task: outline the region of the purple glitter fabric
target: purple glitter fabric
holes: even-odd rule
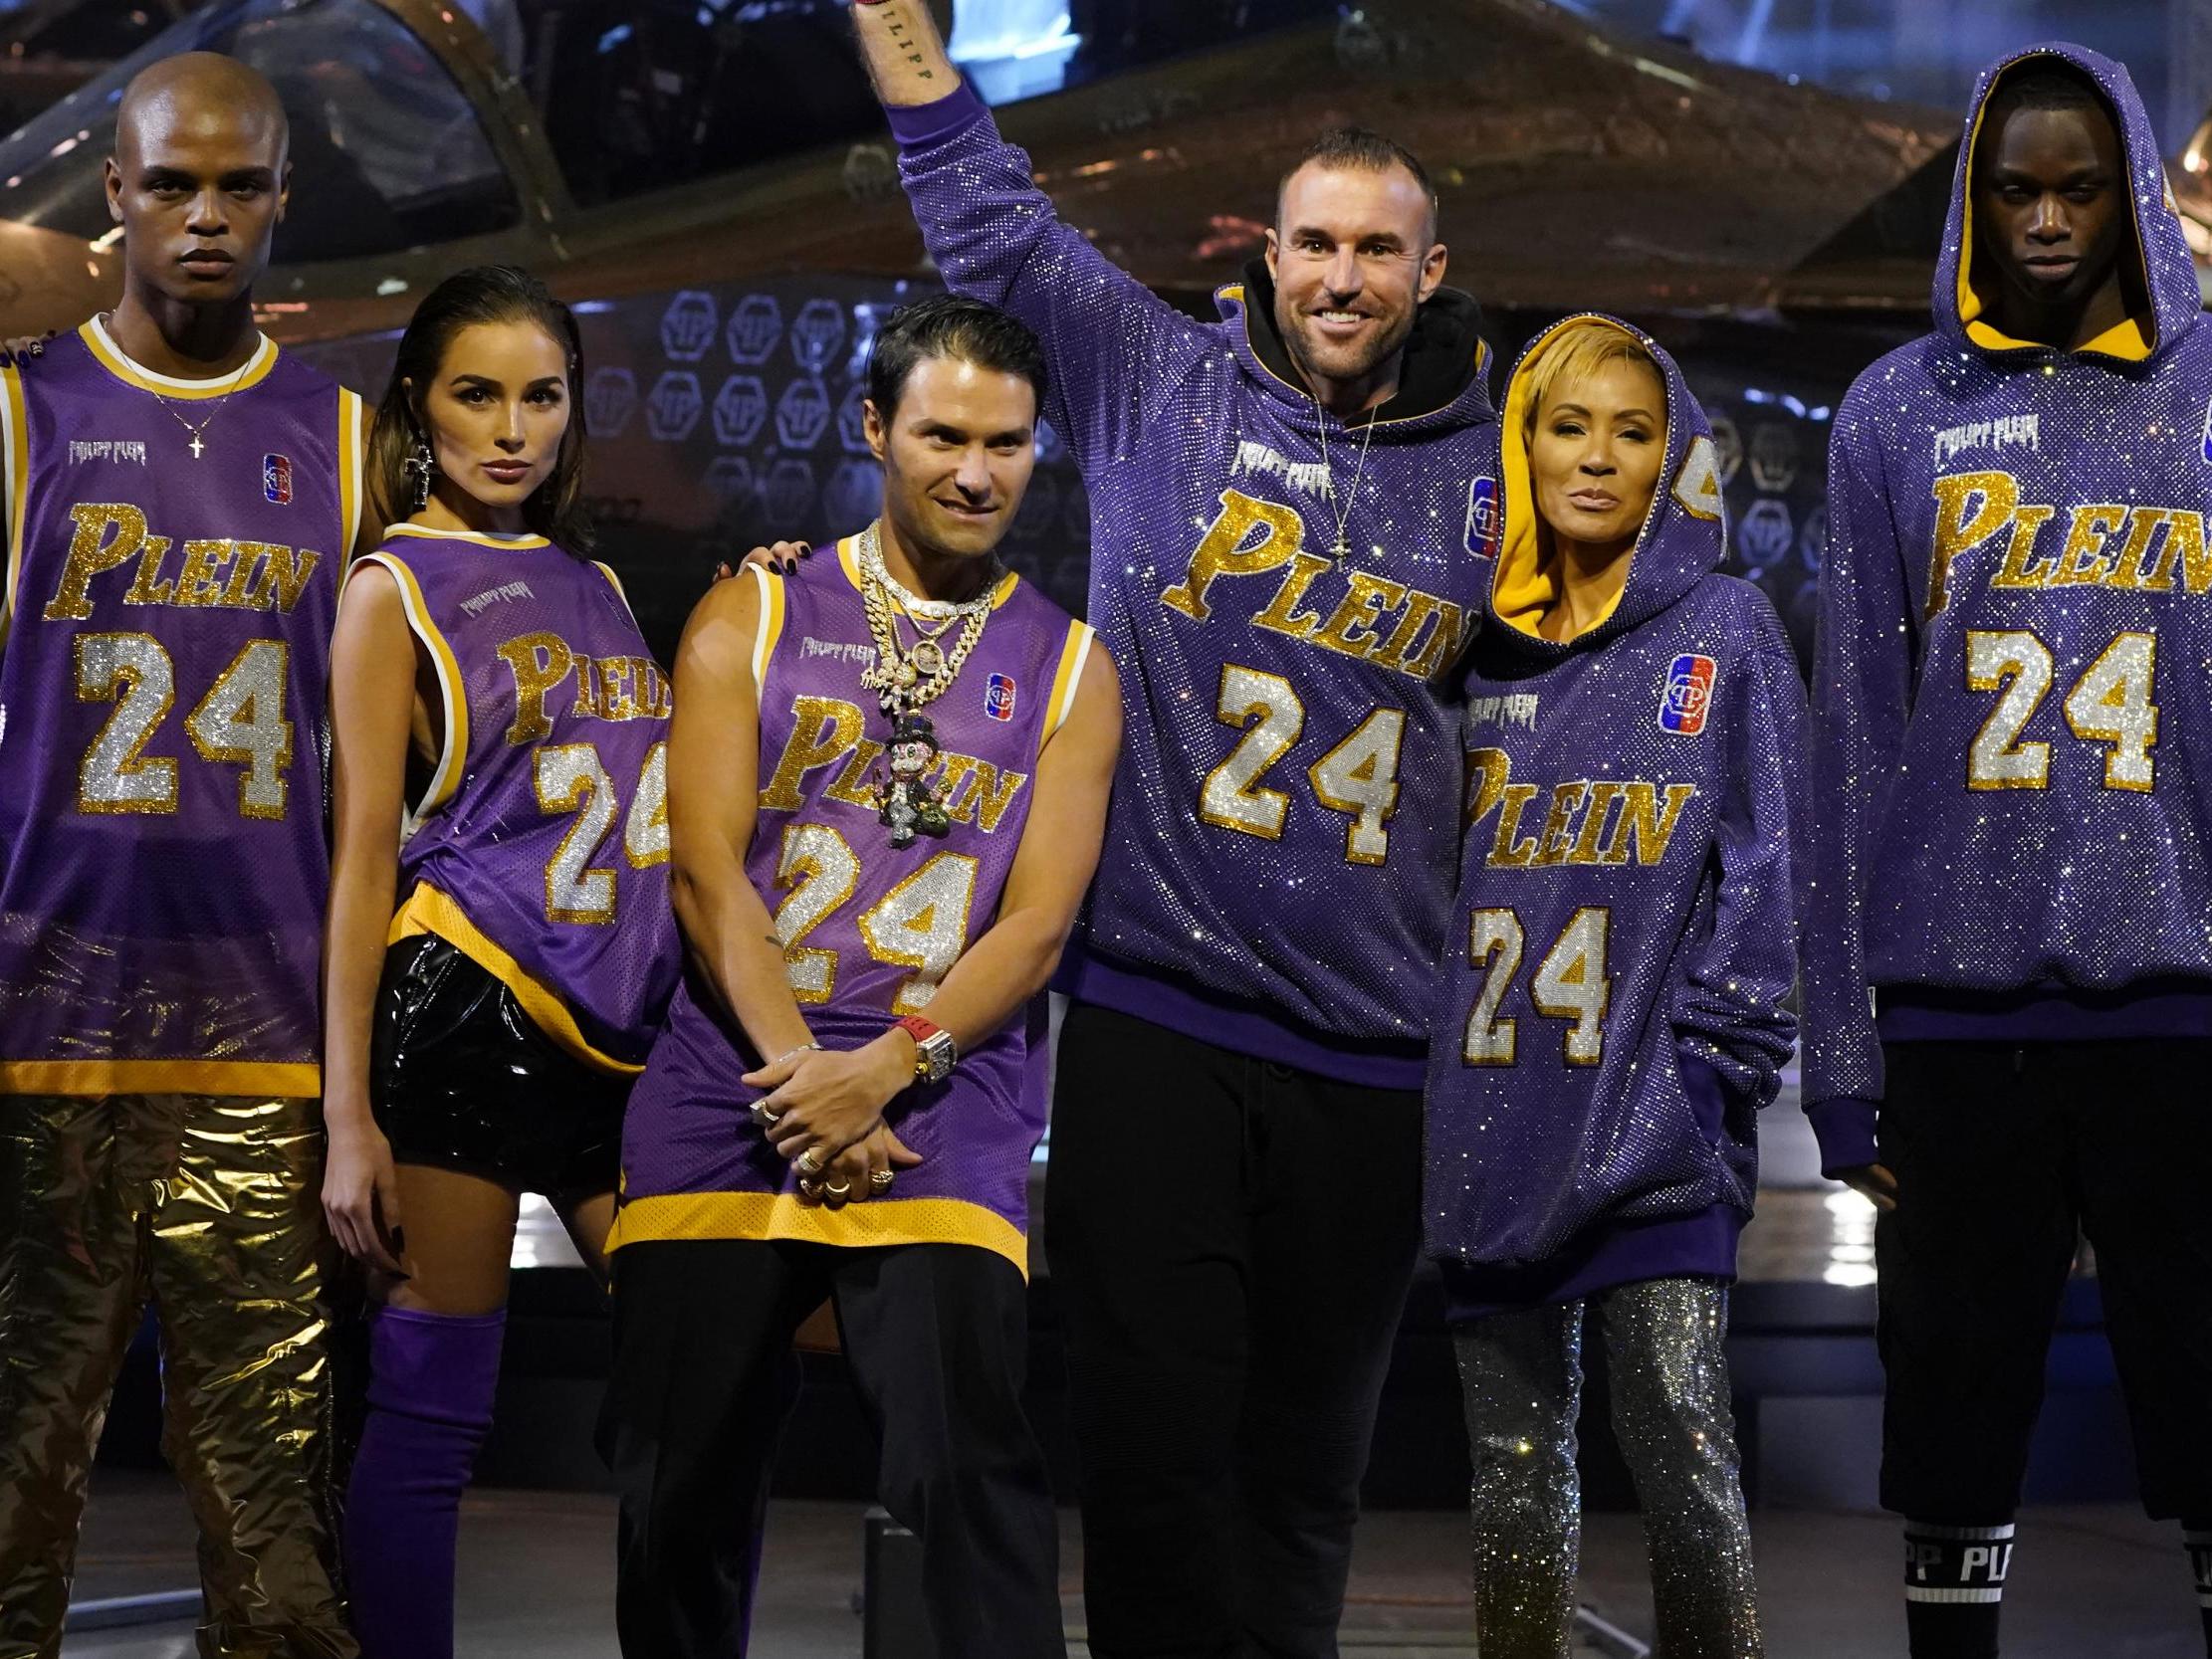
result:
[[[1830,1171],[1872,1161],[1882,1071],[1874,999],[1912,1036],[2058,1038],[2129,1034],[2135,994],[2161,997],[2167,1031],[2212,1030],[2211,816],[2194,757],[2212,749],[2199,674],[2212,649],[2205,515],[2212,495],[2212,333],[2199,323],[2200,289],[2143,106],[2123,67],[2076,46],[2032,48],[1986,72],[1973,100],[1933,296],[1936,331],[1881,358],[1852,388],[1837,416],[1830,458],[1830,534],[1814,673],[1812,890],[1807,918],[1805,1094]],[[2137,312],[2108,334],[2072,353],[2006,338],[1982,315],[1996,276],[1973,245],[1967,184],[1988,99],[2007,77],[2056,60],[2091,78],[2119,119],[2134,222],[2119,256]]]
[[[1722,574],[1724,516],[1709,426],[1672,360],[1651,339],[1621,323],[1661,366],[1667,398],[1666,458],[1618,605],[1606,621],[1565,643],[1535,635],[1536,596],[1557,582],[1542,566],[1521,424],[1527,365],[1563,324],[1534,341],[1508,385],[1500,476],[1503,533],[1488,619],[1471,652],[1465,684],[1469,802],[1452,945],[1441,974],[1429,1071],[1425,1211],[1429,1250],[1448,1265],[1530,1265],[1558,1255],[1607,1256],[1613,1281],[1640,1273],[1601,1249],[1607,1229],[1750,1209],[1756,1184],[1756,1113],[1774,1097],[1796,1024],[1785,1005],[1797,975],[1791,830],[1801,788],[1804,689],[1779,619],[1757,587]],[[1666,1258],[1651,1271],[1732,1272],[1734,1227],[1696,1227],[1719,1260]],[[1586,1277],[1563,1282],[1577,1295],[1600,1287]],[[1505,1301],[1516,1287],[1503,1279],[1488,1294]]]
[[[1090,617],[1119,666],[1129,713],[1104,859],[1062,987],[1201,1038],[1371,1084],[1418,1087],[1429,987],[1454,883],[1457,707],[1437,677],[1456,656],[1479,609],[1483,565],[1468,548],[1487,528],[1486,467],[1494,421],[1470,300],[1446,291],[1422,310],[1407,359],[1440,363],[1442,387],[1401,397],[1370,422],[1348,426],[1263,361],[1253,334],[1272,325],[1256,279],[1220,291],[1220,321],[1201,324],[1150,294],[1056,215],[1021,151],[1003,142],[982,104],[968,91],[903,116],[902,174],[931,253],[950,288],[1006,307],[1041,333],[1053,373],[1047,416],[1082,468],[1093,516]],[[1347,552],[1332,557],[1341,515]]]
[[[788,579],[757,573],[764,586],[759,812],[746,866],[755,886],[774,911],[790,982],[816,1040],[833,1049],[860,1047],[905,1012],[925,1012],[938,983],[994,918],[1027,823],[1037,758],[1077,692],[1093,635],[1029,585],[1008,576],[982,636],[948,691],[925,707],[943,750],[929,774],[943,784],[949,832],[894,849],[872,793],[889,727],[858,677],[874,658],[852,540]],[[998,1250],[1024,1269],[1028,1161],[1044,1132],[1045,1104],[1029,1060],[1035,1007],[965,1053],[946,1081],[910,1088],[885,1113],[888,1124],[925,1162],[899,1173],[894,1194],[837,1210],[799,1204],[795,1172],[753,1123],[748,1110],[760,1093],[739,1080],[761,1060],[695,976],[687,976],[625,1117],[623,1204],[613,1243],[681,1237],[783,1237],[850,1245],[955,1241]]]
[[[7,477],[9,619],[0,671],[0,1091],[75,1094],[174,1091],[271,1096],[318,1095],[320,944],[329,874],[325,837],[328,651],[338,581],[358,514],[361,401],[266,341],[238,374],[205,384],[157,378],[124,357],[96,320],[0,377],[0,455]]]
[[[584,1060],[609,1070],[641,1068],[673,988],[679,951],[669,898],[666,738],[673,694],[608,571],[539,537],[450,534],[398,526],[372,556],[398,579],[411,627],[436,666],[444,710],[445,749],[410,822],[399,868],[405,930],[437,933],[507,983],[548,1034]]]

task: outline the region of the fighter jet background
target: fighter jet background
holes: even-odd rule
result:
[[[605,541],[662,653],[717,562],[774,535],[823,540],[871,516],[876,474],[859,435],[860,372],[874,330],[897,304],[936,286],[896,178],[894,154],[832,0],[212,0],[0,142],[0,335],[72,325],[119,293],[119,257],[99,184],[120,87],[152,57],[202,46],[235,53],[277,84],[295,123],[293,204],[260,296],[263,326],[372,398],[382,392],[396,329],[438,277],[469,262],[510,259],[540,270],[583,313],[594,498]],[[1802,648],[1825,537],[1825,445],[1831,410],[1855,372],[1921,328],[1957,123],[1940,112],[1857,101],[1611,33],[1541,0],[1074,0],[1046,39],[992,38],[1022,0],[962,0],[952,43],[1069,221],[1159,293],[1198,314],[1259,250],[1282,160],[1328,123],[1357,119],[1423,153],[1438,179],[1451,280],[1482,300],[1501,365],[1543,323],[1570,310],[1605,309],[1636,318],[1675,351],[1713,420],[1730,512],[1730,566],[1766,586]],[[1082,605],[1089,525],[1079,479],[1051,434],[1007,552],[1061,602]]]

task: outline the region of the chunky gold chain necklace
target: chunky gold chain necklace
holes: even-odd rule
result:
[[[888,573],[882,554],[878,525],[872,522],[859,536],[857,546],[866,615],[877,660],[860,676],[863,687],[876,692],[882,712],[894,721],[935,701],[949,688],[982,637],[993,610],[993,597],[999,578],[995,561],[978,595],[966,601],[927,600],[909,592]],[[902,645],[893,602],[907,614],[919,637],[912,648]],[[962,626],[949,653],[940,642],[957,622]]]

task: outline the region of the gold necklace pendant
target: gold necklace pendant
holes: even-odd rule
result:
[[[907,662],[913,670],[924,676],[934,676],[943,671],[947,663],[945,652],[934,638],[924,637],[919,639],[908,655]]]

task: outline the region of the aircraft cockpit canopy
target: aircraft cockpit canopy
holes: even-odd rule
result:
[[[100,181],[121,90],[144,64],[184,50],[218,50],[241,58],[271,78],[292,115],[296,191],[277,243],[278,264],[307,265],[395,253],[671,190],[704,178],[881,131],[880,112],[853,56],[839,0],[220,0],[191,14],[0,142],[0,218],[99,244],[112,232]],[[1015,102],[1336,12],[1335,0],[959,0],[953,51],[992,103]]]

